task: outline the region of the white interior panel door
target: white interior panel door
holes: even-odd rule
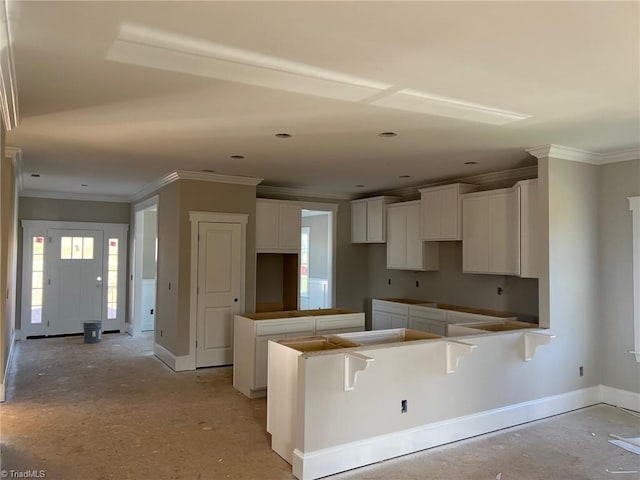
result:
[[[196,367],[224,365],[232,363],[233,355],[233,316],[240,313],[241,273],[241,224],[213,223],[200,222],[199,227],[198,260],[198,275]]]
[[[45,289],[47,298],[44,303],[43,316],[46,323],[45,331],[47,335],[55,335],[79,333],[83,332],[83,321],[102,321],[103,281],[103,232],[87,230],[49,230],[49,237],[51,246],[49,260],[49,275]]]

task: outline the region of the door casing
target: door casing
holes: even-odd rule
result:
[[[196,370],[196,364],[197,316],[197,294],[198,272],[198,231],[200,222],[209,223],[236,223],[241,225],[241,264],[240,268],[241,272],[241,289],[239,298],[240,308],[240,313],[244,313],[245,309],[246,281],[246,229],[248,222],[248,214],[237,214],[210,212],[194,211],[190,211],[189,216],[191,227],[191,253],[190,276],[190,302],[189,323],[190,327],[189,334],[189,354],[182,364],[185,370]]]

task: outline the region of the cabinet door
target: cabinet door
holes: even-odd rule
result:
[[[405,206],[406,212],[406,267],[411,269],[424,270],[424,244],[421,237],[420,220],[420,204],[414,204]]]
[[[351,202],[351,243],[367,243],[367,205],[366,201]]]
[[[256,201],[256,249],[278,249],[278,204],[271,202],[264,202]]]
[[[422,238],[425,240],[438,240],[441,235],[441,190],[435,190],[433,191],[425,191],[421,192],[422,226]]]
[[[520,257],[521,261],[520,266],[520,276],[530,278],[538,278],[539,274],[538,266],[539,262],[539,255],[538,251],[540,243],[539,234],[538,209],[538,195],[537,180],[523,181],[519,187],[520,207]]]
[[[488,198],[485,196],[475,196],[463,198],[463,272],[489,272],[489,215]]]
[[[427,320],[422,318],[413,317],[409,317],[409,328],[416,330],[423,331],[428,331]]]
[[[519,211],[515,189],[510,192],[493,195],[489,197],[489,272],[493,273],[518,275],[520,270],[519,237]]]
[[[385,312],[377,311],[373,311],[373,315],[372,328],[374,330],[384,330],[392,328],[391,323],[391,314]]]
[[[392,314],[390,315],[391,319],[391,328],[395,329],[398,328],[407,328],[408,324],[408,318],[407,316]]]
[[[426,321],[427,326],[426,330],[427,332],[442,336],[446,336],[446,322],[443,321],[431,320]]]
[[[452,187],[440,190],[441,201],[440,232],[440,239],[445,240],[461,240],[460,229],[460,220],[459,216],[460,210],[458,185]]]
[[[301,237],[301,207],[297,205],[279,204],[279,217],[278,240],[279,248],[285,250],[292,250],[299,251],[300,249]]]
[[[372,243],[384,243],[386,235],[386,205],[383,197],[378,199],[368,200],[367,203],[367,242]]]
[[[406,207],[387,207],[387,268],[406,268],[407,249],[406,238]]]
[[[252,389],[256,390],[267,387],[268,373],[268,344],[269,340],[277,340],[283,338],[283,335],[269,335],[256,337],[255,356],[254,384]]]

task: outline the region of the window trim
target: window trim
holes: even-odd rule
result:
[[[635,356],[636,362],[640,363],[640,195],[633,197],[628,197],[630,208],[632,212],[633,232],[633,280],[634,328],[634,349],[628,352]]]

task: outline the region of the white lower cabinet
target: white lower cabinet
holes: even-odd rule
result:
[[[408,305],[390,301],[374,299],[372,302],[372,330],[382,330],[400,328],[408,328],[409,322],[409,309]]]
[[[268,378],[268,349],[269,341],[289,338],[363,331],[365,326],[365,314],[339,309],[323,310],[261,313],[242,315],[236,315],[234,321],[234,345],[233,386],[249,398],[265,397]]]
[[[409,322],[410,328],[436,334],[442,336],[446,336],[447,332],[447,323],[446,319],[448,311],[436,308],[423,306],[411,306],[409,309]]]

